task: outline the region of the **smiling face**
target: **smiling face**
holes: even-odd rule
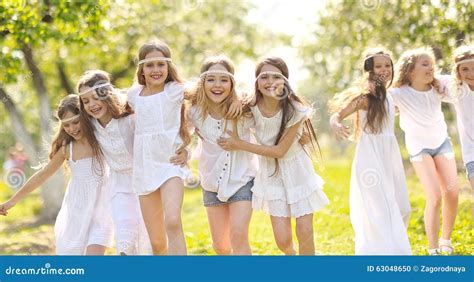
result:
[[[265,64],[262,68],[258,77],[257,83],[257,87],[260,92],[265,96],[273,98],[279,98],[284,87],[285,80],[283,75],[280,69],[270,64]],[[266,75],[265,72],[272,72]]]
[[[461,63],[458,67],[458,73],[460,78],[463,82],[467,83],[471,90],[474,89],[474,63],[472,60],[471,62]]]
[[[381,82],[385,83],[389,82],[392,78],[392,66],[390,58],[389,58],[385,56],[375,56],[374,58],[374,62],[373,71],[376,77],[380,78]]]
[[[157,87],[159,88],[164,87],[165,82],[168,76],[168,61],[150,61],[152,62],[147,62],[143,64],[143,69],[142,73],[145,79],[146,87]],[[164,57],[163,53],[155,50],[149,53],[145,56],[145,59],[156,57]]]
[[[108,109],[104,101],[98,97],[94,90],[89,91],[91,88],[87,86],[84,86],[79,89],[81,93],[86,92],[88,93],[86,93],[81,95],[80,98],[83,105],[86,113],[96,119],[100,119],[105,117],[105,116],[109,114]]]
[[[62,122],[61,125],[65,132],[76,140],[80,140],[83,136],[83,131],[81,126],[80,119],[79,117],[78,117],[66,122]],[[63,120],[71,118],[77,115],[71,112],[67,112],[60,118]]]
[[[410,80],[412,83],[427,84],[431,84],[434,78],[434,63],[431,57],[427,55],[424,54],[419,56],[416,60],[415,65],[413,69],[409,75]]]
[[[231,92],[233,87],[231,78],[227,74],[223,73],[210,73],[205,76],[204,85],[204,91],[206,96],[212,103],[216,104],[220,104],[229,96]],[[207,70],[212,71],[217,71],[228,72],[224,65],[217,64],[212,66]]]

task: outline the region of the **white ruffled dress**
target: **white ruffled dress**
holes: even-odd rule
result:
[[[323,191],[324,180],[319,175],[315,173],[312,160],[299,142],[299,137],[303,130],[302,125],[298,130],[297,136],[284,157],[279,159],[279,168],[277,174],[273,175],[276,166],[275,159],[270,157],[259,156],[259,169],[256,176],[252,190],[253,194],[252,207],[256,210],[262,210],[271,216],[284,217],[292,217],[296,218],[313,213],[319,210],[330,202]],[[257,106],[250,107],[256,123],[255,133],[257,141],[262,145],[273,146],[278,134],[282,117],[282,111],[280,111],[272,117],[264,117]],[[295,110],[294,115],[291,120],[287,123],[286,128],[290,127],[301,121],[309,118],[312,112],[311,108],[295,103]]]

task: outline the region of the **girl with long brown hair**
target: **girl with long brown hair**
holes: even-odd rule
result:
[[[403,164],[397,140],[394,134],[394,127],[395,109],[392,98],[387,93],[387,88],[391,84],[393,76],[393,65],[390,53],[383,48],[371,48],[366,51],[363,57],[363,77],[359,85],[338,94],[330,101],[329,106],[332,113],[330,124],[337,138],[347,138],[349,134],[348,128],[341,123],[345,118],[355,115],[354,134],[357,139],[357,146],[352,167],[350,187],[350,216],[352,225],[355,232],[355,255],[408,255],[412,253],[406,229],[408,225],[410,209]],[[364,88],[370,85],[374,88],[370,91]]]
[[[71,94],[60,101],[57,113],[57,117],[60,121],[59,129],[53,141],[48,164],[37,172],[5,203],[0,205],[0,214],[7,215],[7,211],[12,208],[15,204],[40,186],[62,166],[66,160],[72,175],[60,210],[55,223],[56,255],[103,255],[107,247],[111,246],[113,228],[108,208],[105,188],[106,178],[106,168],[102,160],[102,154],[97,141],[94,136],[92,127],[88,120],[80,111],[79,99],[77,95]]]
[[[310,133],[310,143],[315,151],[317,142],[314,130],[309,119],[313,111],[292,90],[288,81],[289,73],[287,65],[280,57],[270,57],[259,62],[256,67],[255,100],[250,107],[255,121],[255,136],[260,145],[250,143],[240,139],[235,132],[230,132],[230,138],[220,138],[219,143],[225,150],[243,150],[260,155],[259,160],[259,167],[252,190],[253,194],[252,207],[256,210],[262,210],[270,215],[274,235],[277,245],[281,251],[288,255],[296,254],[293,243],[291,223],[291,218],[296,218],[296,233],[299,244],[299,254],[304,255],[315,254],[313,227],[313,213],[327,205],[329,201],[322,189],[324,180],[315,173],[312,161],[305,147],[299,143],[299,138],[304,130]]]

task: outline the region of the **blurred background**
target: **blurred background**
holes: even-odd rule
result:
[[[317,246],[323,253],[349,254],[353,252],[352,232],[348,216],[348,185],[351,163],[355,144],[348,141],[337,143],[329,131],[327,101],[336,93],[346,88],[361,75],[363,49],[372,46],[384,46],[393,52],[395,61],[402,52],[408,49],[424,46],[433,47],[440,72],[448,73],[451,65],[451,52],[459,45],[473,43],[474,15],[472,0],[451,1],[379,0],[342,1],[280,0],[220,0],[112,1],[0,0],[0,149],[0,162],[4,165],[0,182],[0,202],[4,201],[34,172],[34,168],[45,162],[55,126],[54,110],[59,100],[67,94],[76,92],[75,83],[85,70],[102,69],[111,73],[113,83],[120,88],[130,87],[134,78],[136,52],[143,43],[157,39],[165,41],[171,48],[174,61],[183,76],[190,79],[198,76],[201,63],[206,56],[222,53],[230,57],[237,66],[236,78],[242,90],[252,91],[255,63],[260,58],[271,55],[281,56],[290,67],[290,80],[299,95],[304,96],[317,110],[313,120],[323,150],[323,158],[316,167],[328,183],[327,193],[334,204],[315,222],[330,231],[321,228]],[[59,209],[68,175],[60,171],[41,190],[31,197],[7,219],[0,218],[0,248],[0,253],[52,253],[52,236],[51,225]],[[462,188],[460,211],[458,219],[459,240],[472,239],[473,231],[469,188],[463,173],[454,110],[444,105],[450,133],[455,145]],[[205,215],[198,191],[189,192],[183,212],[185,225],[187,213],[203,216],[199,226],[184,226],[191,253],[201,254],[212,253]],[[413,249],[421,254],[426,243],[422,221],[423,199],[422,191],[407,158],[401,131],[397,128],[397,133],[404,158],[414,213],[410,239],[420,245]],[[252,242],[263,249],[277,253],[269,227],[254,231],[268,235],[268,239]],[[460,242],[461,254],[471,254],[473,245]],[[254,221],[265,221],[266,217],[258,215]],[[338,217],[340,225],[328,227]],[[341,243],[336,249],[331,240]],[[24,231],[27,235],[23,238],[18,234]]]

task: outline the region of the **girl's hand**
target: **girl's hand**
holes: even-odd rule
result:
[[[230,106],[226,115],[226,119],[232,119],[236,118],[241,115],[243,108],[243,103],[242,101],[238,99],[234,99],[234,100]]]
[[[340,116],[337,114],[335,114],[331,116],[330,121],[330,125],[333,131],[336,136],[337,140],[346,139],[349,137],[350,133],[349,131],[349,127],[345,126],[339,122],[338,117]]]
[[[230,138],[224,138],[222,137],[217,140],[218,145],[225,150],[228,151],[240,150],[240,143],[241,141],[237,135],[237,134],[231,131],[227,131],[227,132],[230,136]]]
[[[0,215],[7,216],[8,214],[8,210],[12,208],[15,204],[13,202],[9,201],[6,202],[2,204],[0,204]]]
[[[299,140],[299,143],[304,146],[309,143],[310,143],[311,140],[310,135],[307,131],[303,131],[303,132]]]
[[[188,155],[188,151],[185,149],[181,149],[174,152],[177,154],[170,158],[170,163],[183,167],[187,165]]]

